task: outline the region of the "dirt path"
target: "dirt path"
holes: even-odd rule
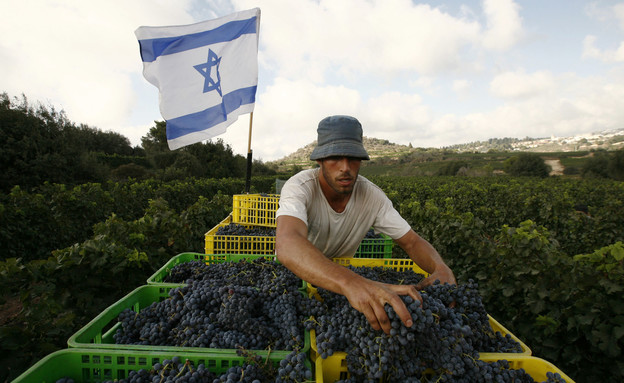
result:
[[[562,175],[563,173],[564,167],[561,163],[559,159],[547,159],[546,158],[545,163],[551,167],[551,172],[548,174],[552,176],[555,175]]]

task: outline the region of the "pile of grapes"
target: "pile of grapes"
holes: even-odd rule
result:
[[[512,382],[518,383],[534,382],[533,378],[522,369],[510,369],[508,361],[485,362],[479,359],[479,352],[522,353],[522,346],[510,336],[493,331],[476,285],[472,280],[465,284],[453,285],[436,283],[421,291],[422,304],[408,296],[402,297],[415,323],[409,328],[404,326],[390,305],[386,305],[386,311],[391,321],[392,329],[389,334],[372,330],[364,315],[353,309],[345,297],[320,288],[316,289],[325,306],[324,313],[307,322],[307,329],[315,329],[318,354],[325,359],[337,351],[344,351],[349,377],[340,383],[355,382]],[[409,272],[402,272],[377,268],[361,268],[349,266],[352,270],[373,280],[416,285],[424,276]],[[550,374],[547,382],[552,383],[565,381],[557,374]]]
[[[201,281],[203,285],[215,286],[234,285],[256,287],[264,293],[269,295],[280,294],[284,291],[298,291],[303,285],[301,279],[272,258],[267,256],[249,260],[242,260],[238,262],[207,263],[200,260],[182,263],[173,267],[162,280],[167,283],[189,283],[193,281]]]
[[[393,328],[389,335],[371,328],[363,314],[352,308],[345,297],[320,288],[315,289],[319,299],[309,298],[301,292],[302,281],[282,265],[270,258],[259,258],[251,261],[215,263],[189,262],[178,265],[170,271],[167,281],[187,284],[170,290],[169,298],[145,308],[139,314],[128,309],[119,315],[120,328],[114,336],[116,343],[249,350],[276,350],[293,351],[277,377],[258,377],[244,369],[229,372],[230,377],[215,378],[214,382],[268,382],[305,381],[310,379],[311,373],[300,354],[304,346],[304,330],[315,329],[318,354],[325,359],[337,351],[344,351],[349,375],[343,382],[535,382],[523,369],[513,370],[506,361],[487,362],[479,359],[479,352],[522,353],[521,345],[510,337],[493,330],[474,281],[458,285],[436,283],[421,291],[422,304],[408,296],[402,297],[415,323],[409,328],[405,327],[390,306],[385,307]],[[370,279],[388,283],[415,285],[425,277],[421,274],[389,268],[348,266],[351,270]],[[564,382],[558,374],[549,374],[548,383]]]
[[[259,226],[246,226],[241,224],[235,223],[230,223],[224,226],[220,226],[217,230],[216,235],[246,236],[266,236],[275,237],[275,228]]]

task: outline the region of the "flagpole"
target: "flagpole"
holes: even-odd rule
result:
[[[245,191],[248,194],[250,190],[251,177],[252,157],[251,140],[252,130],[253,114],[253,110],[250,114],[249,133],[248,141],[247,164],[246,176]]]

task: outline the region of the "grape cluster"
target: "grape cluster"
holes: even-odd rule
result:
[[[240,347],[257,350],[262,349],[292,350],[301,348],[304,344],[303,322],[307,314],[297,310],[301,305],[297,304],[297,300],[307,299],[298,291],[285,291],[280,295],[268,296],[255,287],[234,285],[218,286],[211,286],[199,281],[194,281],[188,285],[170,290],[168,299],[154,303],[137,313],[128,308],[121,312],[118,318],[121,325],[114,336],[116,344],[131,344],[218,348],[233,349]]]
[[[287,291],[296,291],[302,287],[302,281],[293,273],[281,264],[269,257],[250,260],[242,260],[238,262],[207,263],[199,260],[181,263],[173,267],[163,279],[163,282],[174,283],[190,283],[194,281],[201,281],[204,285],[216,286],[231,285],[255,287],[263,293],[272,296]]]
[[[245,236],[266,236],[275,237],[275,228],[266,227],[258,226],[250,226],[248,227],[244,225],[236,223],[230,223],[224,226],[220,226],[217,230],[216,235],[222,235]]]

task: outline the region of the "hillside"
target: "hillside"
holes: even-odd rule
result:
[[[387,174],[391,166],[396,174],[432,174],[448,161],[471,161],[473,168],[489,166],[486,171],[496,171],[502,167],[502,161],[517,152],[530,152],[541,153],[546,161],[553,169],[553,174],[561,174],[564,167],[562,160],[569,166],[576,165],[577,159],[586,156],[593,150],[615,150],[624,148],[624,129],[596,132],[567,137],[533,138],[493,138],[486,141],[479,141],[438,148],[418,148],[392,143],[384,139],[364,137],[363,143],[372,160],[363,164],[362,174]],[[281,170],[289,170],[315,167],[315,162],[309,160],[310,154],[316,145],[315,141],[281,159],[271,162]],[[578,156],[573,155],[578,151]]]

